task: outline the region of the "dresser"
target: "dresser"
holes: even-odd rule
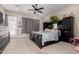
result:
[[[4,27],[0,26],[0,54],[1,54],[10,41],[10,34],[8,30],[9,29],[7,29]]]

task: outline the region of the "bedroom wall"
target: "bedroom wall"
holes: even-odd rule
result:
[[[22,28],[18,26],[21,26],[22,24],[22,17],[30,18],[37,19],[41,19],[38,17],[33,16],[35,15],[31,15],[27,13],[26,14],[18,13],[10,11],[6,11],[6,14],[9,15],[13,16],[17,16],[17,34],[21,34],[21,30]],[[20,23],[20,24],[19,25],[19,23]]]
[[[54,15],[58,16],[61,20],[63,17],[63,15],[69,16],[72,12],[73,13],[75,18],[74,25],[74,32],[75,36],[79,36],[79,5],[71,5],[67,7],[66,7],[63,9],[50,14],[49,14],[41,19],[43,19],[43,23],[45,21],[49,21],[49,16]]]
[[[4,13],[3,14],[3,19],[5,19],[5,10],[2,6],[1,4],[0,7],[0,12]]]

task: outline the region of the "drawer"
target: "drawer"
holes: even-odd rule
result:
[[[9,37],[6,38],[2,41],[0,43],[0,49],[6,42],[6,41],[10,40],[7,38]]]
[[[0,54],[1,54],[7,45],[10,41],[11,40],[7,40],[5,43],[5,45],[4,43],[0,49]]]
[[[6,34],[0,37],[0,43],[2,41],[10,35]]]
[[[8,33],[2,36],[0,36],[0,38],[3,38],[8,36],[9,34]]]

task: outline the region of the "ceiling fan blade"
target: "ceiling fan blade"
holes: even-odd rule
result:
[[[35,4],[36,8],[38,4]]]
[[[42,7],[37,10],[41,10],[45,8],[43,7]]]
[[[37,8],[33,5],[31,6],[35,9]]]
[[[29,9],[32,11],[34,10],[34,15],[36,12],[43,13],[42,11],[39,11],[45,8],[44,7],[38,8],[37,7],[38,4],[34,4],[34,5],[31,6],[35,9],[31,10],[33,9]]]
[[[42,13],[42,11],[36,10],[40,13]]]
[[[34,14],[36,13],[35,11]]]

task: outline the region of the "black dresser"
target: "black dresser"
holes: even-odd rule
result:
[[[8,28],[8,26],[5,26],[3,22],[3,14],[4,13],[0,12],[0,55],[2,53],[4,49],[10,41],[10,34]]]
[[[1,25],[0,28],[0,55],[2,53],[4,49],[10,41],[10,34],[7,26],[5,26]]]
[[[0,36],[0,55],[2,53],[4,49],[10,41],[10,33],[5,33],[5,34]]]
[[[60,40],[65,42],[69,42],[69,38],[74,37],[74,17],[72,16],[68,17],[66,17],[59,21],[61,23],[58,24],[58,28],[61,32]]]

